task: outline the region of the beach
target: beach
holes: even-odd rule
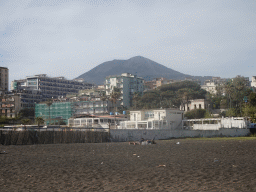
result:
[[[0,145],[0,165],[1,169],[0,176],[0,191],[256,191],[256,139],[222,138],[220,139],[179,139],[156,141],[156,145],[131,145],[127,142],[66,144],[17,145],[12,145],[6,146]]]

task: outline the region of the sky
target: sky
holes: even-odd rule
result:
[[[73,79],[104,62],[119,59],[125,60],[135,56],[142,56],[152,60],[177,71],[194,76],[218,76],[224,78],[234,77],[240,75],[247,77],[255,76],[256,46],[255,38],[256,26],[256,0],[139,0],[10,0],[0,0],[0,66],[9,68],[9,75],[10,81],[20,79],[37,74],[46,74],[52,77],[63,76],[69,79]]]

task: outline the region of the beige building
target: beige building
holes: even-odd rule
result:
[[[204,85],[200,85],[202,86],[200,87],[208,92],[210,92],[212,94],[216,94],[217,92],[217,88],[216,90],[217,84],[215,81],[210,80],[206,80]]]
[[[252,76],[251,87],[252,87],[256,88],[256,76]]]
[[[0,107],[1,116],[4,116],[12,118],[13,117],[17,117],[18,114],[21,108],[21,100],[20,95],[5,95],[1,97],[1,109]]]
[[[130,121],[126,121],[120,122],[120,126],[117,128],[122,129],[178,129],[181,125],[184,111],[183,111],[176,109],[153,109],[151,110],[130,111]]]
[[[8,91],[9,75],[9,69],[5,67],[0,67],[0,92],[3,92]]]
[[[188,111],[196,109],[210,109],[211,106],[209,101],[208,101],[204,99],[197,99],[193,100],[189,100],[189,103],[187,104],[181,104],[180,109],[180,110],[184,110],[185,112]]]

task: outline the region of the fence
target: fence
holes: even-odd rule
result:
[[[84,131],[66,131],[62,130],[64,131],[45,131],[41,132],[35,131],[0,131],[0,143],[3,145],[20,145],[41,144],[50,144],[71,143],[98,143],[107,142],[109,139],[109,133],[107,132]]]

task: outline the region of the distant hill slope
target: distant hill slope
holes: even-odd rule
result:
[[[145,81],[149,81],[155,78],[163,77],[167,79],[181,80],[187,78],[198,79],[202,81],[202,82],[207,79],[211,79],[210,75],[206,77],[196,76],[192,76],[185,74],[179,72],[166,67],[151,60],[143,57],[141,56],[137,56],[131,58],[127,60],[118,60],[108,61],[101,64],[95,67],[89,71],[83,74],[76,78],[82,78],[87,82],[94,83],[98,85],[103,84],[104,84],[105,77],[109,76],[110,75],[120,75],[123,73],[130,73],[139,77],[143,77]]]

